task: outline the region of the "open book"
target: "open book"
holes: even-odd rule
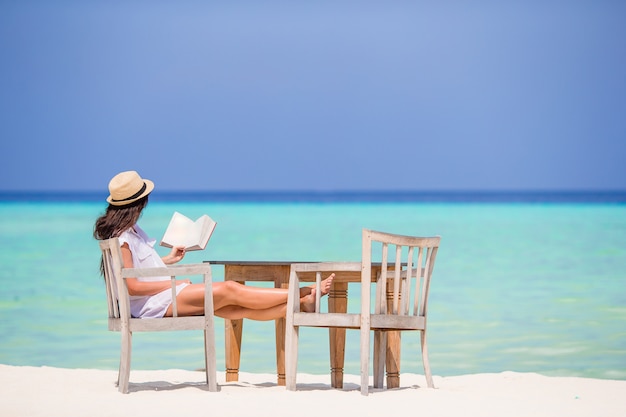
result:
[[[207,215],[203,215],[195,221],[192,220],[178,212],[174,212],[169,224],[161,240],[160,245],[165,247],[184,246],[187,251],[200,250],[204,250],[216,226],[216,222]]]

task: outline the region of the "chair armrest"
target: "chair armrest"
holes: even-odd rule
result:
[[[315,305],[315,312],[320,312],[321,288],[321,273],[332,273],[349,272],[360,273],[362,269],[362,262],[317,262],[313,263],[297,263],[291,264],[290,270],[289,289],[290,289],[288,303],[288,307],[289,311],[300,312],[299,288],[300,280],[299,274],[315,274],[315,286],[316,290]]]
[[[175,265],[163,267],[145,268],[122,268],[122,277],[127,278],[163,276],[199,275],[209,274],[211,271],[211,264],[201,263],[203,264],[197,264]]]
[[[336,272],[340,271],[347,272],[361,272],[361,262],[318,262],[316,263],[295,263],[291,265],[291,269],[296,272]]]

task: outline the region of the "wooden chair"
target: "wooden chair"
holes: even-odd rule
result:
[[[118,238],[112,238],[99,242],[103,257],[108,308],[108,330],[121,332],[121,349],[118,382],[119,392],[128,393],[131,358],[132,338],[133,332],[194,330],[204,330],[205,350],[206,380],[210,391],[217,391],[216,372],[216,362],[211,269],[210,264],[194,264],[170,266],[163,268],[123,268],[122,256]],[[131,317],[129,297],[126,278],[135,277],[153,277],[155,276],[171,276],[173,317],[153,318],[142,319]],[[175,278],[182,275],[203,275],[205,287],[205,314],[201,316],[178,316],[175,293]]]
[[[418,331],[421,335],[422,360],[428,387],[434,387],[428,357],[426,337],[428,296],[431,278],[441,237],[411,237],[363,229],[362,236],[362,263],[317,263],[295,264],[291,266],[286,322],[286,345],[285,349],[286,385],[287,390],[296,390],[299,326],[360,329],[361,359],[361,394],[368,395],[369,373],[370,331],[374,330],[373,365],[373,386],[382,389],[389,333],[399,336],[398,331]],[[321,313],[319,308],[320,300],[320,284],[323,273],[357,270],[361,276],[361,313]],[[300,312],[299,291],[301,277],[315,273],[317,290],[315,313]],[[380,263],[372,263],[373,249],[380,250]],[[373,307],[371,300],[371,284],[375,286],[375,301]],[[396,247],[390,255],[389,245]],[[376,274],[372,281],[372,270]]]

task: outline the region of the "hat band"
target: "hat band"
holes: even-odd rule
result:
[[[117,202],[121,202],[125,201],[132,200],[140,196],[146,189],[146,184],[144,181],[143,185],[139,191],[133,195],[129,197],[122,199],[113,199],[110,201]]]

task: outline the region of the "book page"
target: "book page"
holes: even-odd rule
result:
[[[206,246],[211,236],[216,225],[216,222],[208,216],[204,215],[197,221],[202,221],[201,233],[199,235],[198,240],[200,248],[204,249]]]
[[[217,223],[207,215],[203,215],[195,222],[178,212],[174,212],[166,231],[159,245],[167,247],[183,246],[188,250],[200,250],[204,249]]]
[[[208,216],[204,215],[194,222],[193,221],[193,226],[189,229],[189,233],[187,237],[185,246],[189,250],[201,249],[201,245],[202,239],[207,228],[205,226],[207,222]]]
[[[170,247],[177,246],[188,246],[190,231],[194,223],[187,217],[175,211],[166,230],[161,242],[161,245]]]

